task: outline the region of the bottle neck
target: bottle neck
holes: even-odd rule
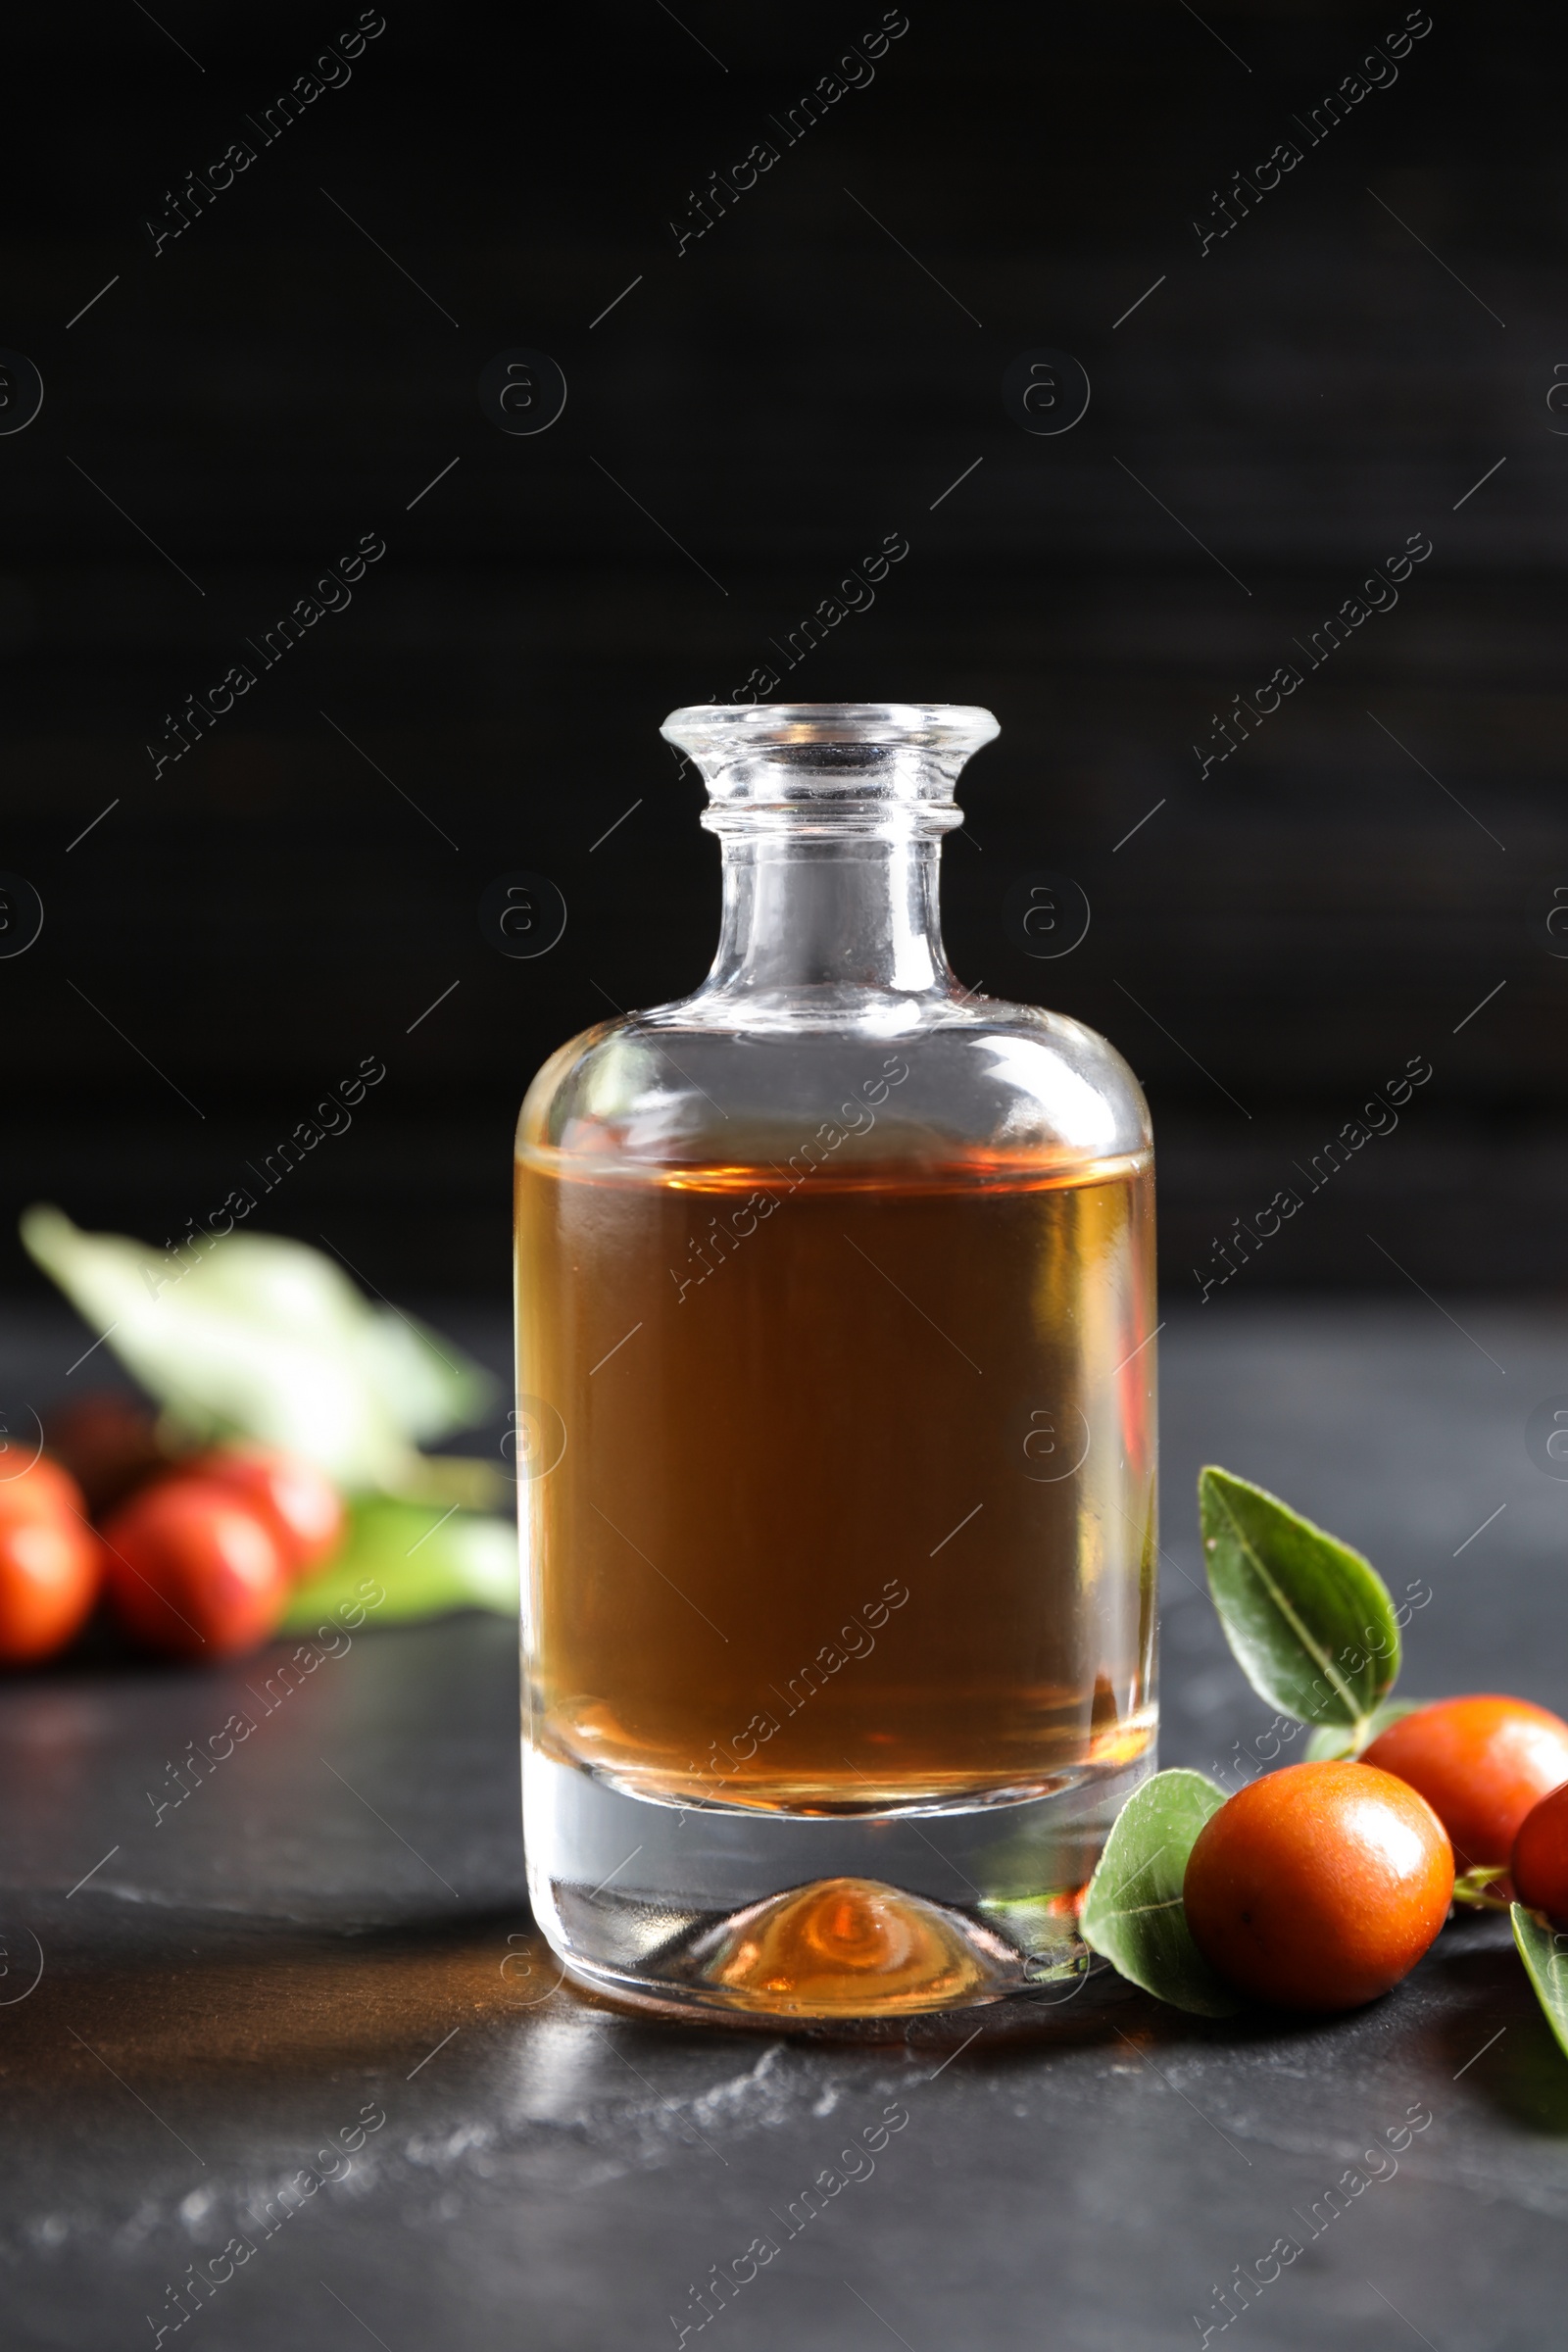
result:
[[[706,990],[732,996],[812,992],[837,1001],[867,992],[911,997],[945,995],[954,985],[941,938],[939,904],[939,838],[905,833],[893,838],[861,833],[840,840],[813,835],[726,833],[723,839],[723,903],[720,941]]]

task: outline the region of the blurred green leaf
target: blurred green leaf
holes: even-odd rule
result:
[[[1209,1585],[1230,1647],[1253,1688],[1270,1705],[1302,1721],[1349,1728],[1358,1739],[1399,1673],[1400,1640],[1396,1613],[1386,1587],[1366,1559],[1263,1490],[1213,1465],[1200,1471],[1199,1485],[1200,1524]]]
[[[395,1488],[417,1474],[416,1442],[482,1419],[494,1400],[495,1383],[459,1348],[386,1307],[370,1305],[333,1260],[306,1245],[274,1235],[240,1233],[206,1245],[200,1257],[154,1250],[124,1236],[83,1233],[54,1207],[36,1206],[21,1219],[24,1245],[142,1386],[159,1400],[177,1439],[195,1445],[237,1433],[304,1454],[348,1488]]]
[[[514,1512],[515,1481],[498,1464],[482,1457],[443,1453],[416,1455],[413,1473],[391,1490],[399,1499],[444,1505],[460,1501],[467,1510],[511,1515]]]
[[[1544,1916],[1514,1901],[1510,1913],[1515,1943],[1553,2033],[1564,2053],[1568,2055],[1568,1935],[1559,1935]]]
[[[518,1609],[518,1548],[514,1523],[464,1509],[369,1497],[351,1505],[349,1531],[343,1546],[325,1567],[297,1586],[278,1631],[305,1634],[331,1620],[353,1624],[353,1610],[364,1609],[367,1623],[407,1623],[475,1606],[514,1618]],[[380,1599],[368,1598],[368,1589],[380,1592]]]
[[[498,1385],[453,1343],[391,1305],[368,1308],[359,1337],[365,1376],[393,1420],[408,1437],[422,1446],[482,1420],[495,1403]]]
[[[1182,1886],[1191,1850],[1201,1828],[1226,1801],[1223,1791],[1200,1773],[1178,1769],[1155,1774],[1136,1790],[1117,1817],[1089,1888],[1079,1925],[1086,1943],[1111,1961],[1120,1974],[1156,1997],[1195,2014],[1217,2017],[1234,2014],[1241,2005],[1197,1947],[1186,1923]]]

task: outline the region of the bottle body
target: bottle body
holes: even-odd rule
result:
[[[1147,1120],[1135,1082],[1103,1040],[1058,1016],[963,996],[939,958],[925,974],[820,972],[799,935],[759,986],[755,961],[683,1004],[605,1026],[564,1048],[534,1081],[519,1123],[516,1176],[527,1831],[535,1910],[576,1972],[635,1997],[770,2015],[879,2014],[1082,1983],[1072,1909],[1117,1803],[1152,1764],[1155,1516],[1152,1183]],[[790,828],[747,856],[752,923],[770,891],[834,956],[851,918],[905,893],[923,853],[896,835],[812,850]]]

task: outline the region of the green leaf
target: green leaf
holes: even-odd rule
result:
[[[1200,1773],[1179,1769],[1157,1773],[1135,1791],[1118,1816],[1092,1880],[1079,1924],[1085,1940],[1136,1985],[1184,2010],[1213,2018],[1234,2014],[1241,2005],[1200,1952],[1187,1926],[1181,1893],[1189,1855],[1201,1827],[1226,1801],[1223,1791]]]
[[[474,1606],[514,1618],[518,1608],[518,1558],[516,1529],[512,1522],[463,1509],[376,1498],[361,1499],[351,1506],[349,1533],[341,1549],[325,1567],[297,1586],[278,1631],[305,1634],[332,1621],[353,1625],[357,1609],[374,1624],[413,1622]]]
[[[1322,1726],[1311,1733],[1303,1751],[1303,1761],[1325,1761],[1356,1758],[1391,1724],[1413,1712],[1418,1712],[1432,1701],[1391,1699],[1377,1706],[1372,1715],[1353,1728],[1332,1725]]]
[[[308,1246],[273,1235],[239,1233],[179,1254],[149,1249],[123,1236],[83,1233],[58,1210],[38,1205],[22,1218],[23,1243],[141,1385],[161,1402],[172,1431],[188,1446],[238,1433],[305,1454],[346,1488],[395,1488],[416,1473],[416,1442],[483,1417],[494,1396],[494,1383],[455,1346],[366,1300],[335,1261]]]
[[[1231,1649],[1256,1691],[1275,1708],[1303,1721],[1348,1727],[1358,1736],[1396,1680],[1401,1639],[1387,1587],[1363,1557],[1261,1489],[1211,1465],[1199,1474],[1200,1517],[1210,1589]]]
[[[1559,1936],[1544,1916],[1515,1901],[1510,1908],[1515,1943],[1559,2046],[1568,2054],[1568,1936]]]

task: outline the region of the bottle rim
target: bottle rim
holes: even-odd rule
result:
[[[662,736],[691,755],[709,778],[728,764],[761,752],[802,753],[861,749],[881,753],[910,750],[949,756],[955,773],[963,760],[997,737],[1001,725],[990,710],[976,706],[890,702],[686,706],[671,712],[661,727]]]
[[[1001,732],[994,714],[980,707],[890,703],[689,706],[670,714],[661,730],[664,738],[689,754],[707,783],[710,803],[701,818],[706,828],[721,835],[783,833],[936,835],[963,822],[953,790],[966,760]]]

